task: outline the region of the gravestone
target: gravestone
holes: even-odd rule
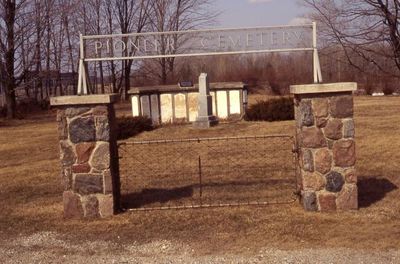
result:
[[[213,116],[212,103],[212,97],[210,94],[210,90],[208,77],[206,73],[202,73],[199,78],[199,86],[198,109],[198,116],[195,122],[193,123],[193,127],[197,129],[205,129],[209,128],[218,124],[217,118]]]

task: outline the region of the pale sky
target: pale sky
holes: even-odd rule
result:
[[[282,25],[293,23],[298,20],[296,18],[301,17],[305,12],[304,8],[298,5],[298,0],[215,0],[215,8],[223,12],[219,18],[217,27],[236,27],[259,26]]]

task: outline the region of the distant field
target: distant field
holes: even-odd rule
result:
[[[118,243],[145,243],[150,241],[167,239],[187,243],[196,248],[199,255],[215,252],[256,252],[261,248],[267,246],[285,249],[343,247],[354,249],[400,249],[400,191],[397,186],[400,186],[400,97],[355,97],[355,112],[359,183],[359,199],[361,208],[358,212],[323,213],[305,213],[298,203],[263,207],[252,207],[124,213],[109,219],[92,221],[62,221],[62,191],[58,160],[57,131],[54,112],[34,115],[22,120],[0,122],[0,240],[20,235],[28,235],[40,231],[53,231],[64,235],[73,241],[84,239],[112,241]],[[167,138],[179,138],[279,134],[294,134],[294,121],[270,123],[256,122],[241,122],[224,124],[206,131],[195,131],[189,125],[179,126],[168,126],[140,134],[135,140]],[[117,106],[119,114],[129,114],[129,104]]]

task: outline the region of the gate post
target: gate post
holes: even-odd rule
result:
[[[358,209],[358,199],[357,178],[355,168],[356,159],[355,148],[355,130],[353,114],[353,99],[352,92],[357,90],[357,83],[334,83],[330,84],[295,85],[290,87],[291,93],[294,94],[296,127],[296,141],[299,158],[298,190],[301,194],[301,202],[306,211],[320,211],[351,210]]]
[[[118,99],[118,95],[109,95],[64,96],[51,98],[51,105],[58,108],[57,115],[59,143],[60,147],[61,177],[64,188],[63,198],[64,218],[104,218],[112,215],[119,209],[120,187],[116,126],[114,104]]]

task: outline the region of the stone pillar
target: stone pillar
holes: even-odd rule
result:
[[[357,83],[333,83],[329,84],[295,85],[290,88],[295,97],[296,139],[299,153],[299,163],[298,188],[301,193],[302,204],[307,211],[322,211],[351,210],[358,209],[358,201],[357,178],[355,168],[356,159],[355,148],[355,130],[353,114],[353,99],[352,92],[357,90]]]
[[[63,195],[64,213],[64,218],[104,218],[112,215],[119,209],[120,189],[118,153],[116,133],[115,114],[113,103],[118,99],[118,95],[88,95],[84,96],[64,96],[51,98],[51,105],[58,108],[57,117],[60,149],[61,175],[64,191]]]
[[[195,122],[193,123],[193,127],[199,129],[205,129],[209,128],[218,124],[217,117],[213,116],[212,105],[212,97],[210,94],[209,82],[208,77],[206,73],[202,73],[199,78],[199,86],[198,109],[198,116]]]

